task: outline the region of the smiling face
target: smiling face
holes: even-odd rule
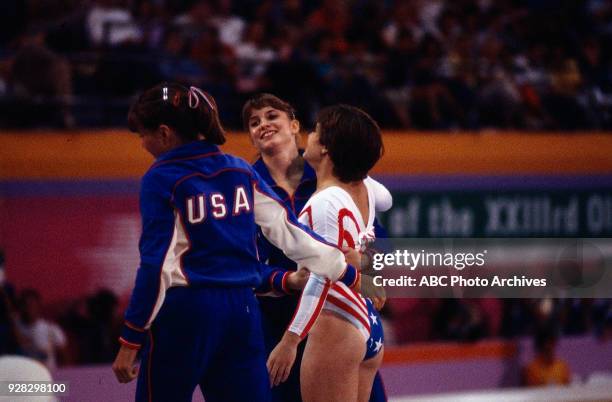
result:
[[[270,106],[266,106],[261,109],[253,109],[250,114],[248,120],[248,128],[251,139],[256,148],[263,154],[272,153],[276,150],[294,146],[297,150],[297,142],[296,137],[299,132],[299,122],[291,117],[284,111],[276,109]]]

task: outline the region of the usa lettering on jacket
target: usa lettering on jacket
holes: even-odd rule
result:
[[[228,210],[226,198],[222,193],[213,193],[209,194],[203,193],[187,198],[186,203],[186,208],[188,221],[192,224],[199,224],[205,221],[209,210],[211,216],[215,219],[221,219],[225,218],[230,210],[232,215],[235,216],[245,213],[250,213],[252,208],[244,186],[235,186],[233,197],[233,202]]]

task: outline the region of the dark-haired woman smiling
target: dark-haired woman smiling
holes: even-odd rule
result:
[[[299,154],[297,137],[301,129],[291,105],[271,94],[260,94],[247,102],[243,108],[243,123],[261,157],[253,166],[283,201],[286,207],[297,213],[303,211],[313,193],[319,188],[317,175],[309,163]],[[335,394],[332,388],[303,383],[300,391],[300,379],[308,381],[312,376],[312,372],[300,374],[303,349],[300,345],[297,349],[297,362],[293,365],[271,365],[271,376],[275,385],[272,391],[274,401],[285,402],[312,400],[312,388],[320,388],[330,400],[352,400],[351,394],[359,390],[360,400],[375,402],[387,400],[381,378],[377,374],[373,386],[372,381],[382,358],[383,333],[378,314],[368,299],[367,304],[368,315],[361,318],[370,321],[370,338],[352,351],[366,349],[365,354],[355,353],[364,361],[359,364],[359,385],[353,381]],[[260,257],[269,263],[267,276],[270,290],[276,292],[275,297],[285,293],[284,297],[261,298],[266,345],[270,351],[283,337],[288,338],[284,333],[294,314],[298,299],[289,288],[293,287],[293,279],[305,270],[296,271],[296,265],[278,250],[261,240],[260,245]],[[387,210],[392,202],[389,192],[381,185],[368,178],[368,183],[374,188],[376,209]],[[338,241],[337,229],[327,240],[335,244],[349,245]],[[330,353],[329,357],[341,365],[345,361],[336,353]],[[372,144],[372,153],[378,159],[381,144]],[[350,288],[350,279],[347,274],[341,281]],[[343,166],[354,164],[350,161],[338,163]],[[351,173],[359,175],[361,170]],[[348,328],[350,334],[354,329]]]

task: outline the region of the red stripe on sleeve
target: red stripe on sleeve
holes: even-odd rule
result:
[[[327,279],[324,288],[319,299],[319,301],[310,319],[302,332],[299,336],[303,339],[308,333],[318,317],[327,298],[328,293],[330,288],[330,281]],[[299,308],[299,303],[296,311],[296,315]],[[295,319],[295,314],[294,317]]]
[[[281,285],[282,288],[285,293],[290,294],[291,292],[291,288],[290,290],[287,286],[288,275],[291,273],[288,271],[284,273],[282,278]]]
[[[121,337],[120,336],[119,341],[120,343],[125,346],[131,349],[140,349],[141,345],[129,342]]]

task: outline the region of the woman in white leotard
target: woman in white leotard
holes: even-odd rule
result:
[[[311,273],[296,313],[285,335],[271,354],[268,363],[274,382],[281,381],[293,363],[292,357],[299,341],[308,333],[310,334],[302,362],[301,377],[302,398],[306,401],[367,401],[376,370],[382,359],[382,352],[377,357],[378,361],[362,361],[366,351],[365,341],[370,336],[370,322],[368,318],[366,303],[359,293],[339,282],[331,283],[322,276]],[[344,105],[338,105],[323,110],[318,116],[316,131],[310,134],[304,157],[317,172],[317,190],[302,210],[300,221],[310,227],[329,242],[341,247],[346,246],[358,249],[361,244],[374,236],[373,224],[376,205],[376,192],[381,190],[371,179],[366,179],[368,172],[382,155],[382,140],[378,126],[371,117],[359,109]]]

